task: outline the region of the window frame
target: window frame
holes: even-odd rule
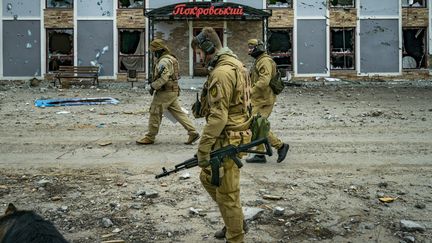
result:
[[[73,0],[69,0],[71,1],[70,7],[57,7],[49,6],[48,2],[52,0],[45,0],[45,5],[46,9],[66,9],[64,10],[69,9],[73,9],[74,7],[74,2]]]
[[[427,0],[420,0],[423,1],[423,5],[421,6],[403,5],[405,4],[401,3],[402,8],[427,8]]]
[[[141,9],[145,8],[146,4],[146,0],[142,0],[143,2],[142,6],[133,7],[133,8],[126,7],[122,7],[121,0],[118,0],[118,9],[123,9],[121,10],[126,9]]]
[[[428,28],[426,27],[403,27],[402,30],[402,59],[409,53],[405,52],[404,35],[404,31],[407,30],[413,30],[418,29],[418,30],[422,29],[424,33],[423,40],[424,45],[423,56],[421,60],[424,64],[422,67],[421,63],[415,68],[404,68],[402,64],[402,68],[404,71],[417,70],[427,69],[428,67]]]
[[[352,9],[356,8],[356,0],[352,0],[352,5],[343,5],[341,6],[337,5],[333,5],[331,0],[329,0],[330,7],[336,9]]]
[[[145,42],[145,39],[146,29],[144,28],[119,28],[117,29],[118,33],[118,47],[119,45],[117,56],[118,54],[118,67],[117,69],[118,73],[128,73],[128,69],[122,70],[121,69],[122,64],[121,63],[121,57],[140,57],[144,60],[143,65],[143,70],[136,70],[137,75],[138,74],[141,73],[145,73],[146,69],[146,58],[145,50],[143,54],[122,54],[120,49],[121,41],[121,36],[120,32],[123,31],[128,31],[130,30],[135,31],[139,31],[143,33],[144,33],[144,42]],[[145,46],[146,42],[144,45]]]
[[[330,70],[334,71],[341,70],[355,70],[356,68],[356,39],[355,40],[356,28],[354,27],[331,27],[330,30]],[[349,49],[346,47],[342,48],[342,52],[334,51],[332,47],[333,43],[333,30],[337,30],[338,29],[343,32],[350,30],[352,33],[352,39],[353,37],[351,52],[347,52],[344,50]],[[352,66],[351,68],[347,68],[345,63],[344,67],[340,68],[334,68],[332,64],[332,58],[335,57],[347,57],[347,56],[352,58]],[[345,41],[344,44],[345,46]]]
[[[70,61],[72,62],[70,66],[73,66],[74,64],[74,57],[75,59],[74,52],[74,40],[73,42],[74,36],[74,29],[72,28],[46,28],[46,72],[49,73],[53,73],[57,71],[58,70],[50,70],[50,62],[52,53],[50,57],[50,48],[49,50],[50,42],[50,33],[52,33],[54,31],[63,31],[68,30],[72,31],[72,43],[71,41],[72,46],[71,50],[71,54],[57,54],[53,57],[61,58],[62,57],[66,57],[72,60]]]
[[[289,57],[290,63],[292,64],[288,64],[278,65],[278,69],[284,69],[287,71],[293,71],[293,64],[294,66],[293,59],[294,42],[293,39],[293,28],[291,27],[287,28],[269,28],[268,32],[275,31],[287,31],[291,42],[290,44],[291,46],[290,50],[284,53],[282,52],[270,52],[270,49],[267,47],[268,56],[269,54],[272,58],[273,59],[276,57],[282,56],[283,57]],[[269,37],[267,41],[268,43],[270,39],[270,34],[268,34]]]
[[[266,3],[267,9],[293,9],[293,0],[286,0],[286,3],[289,5],[287,6],[279,6],[275,4],[270,4],[270,0],[267,0]]]

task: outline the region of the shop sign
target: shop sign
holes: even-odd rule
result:
[[[198,19],[201,15],[208,16],[241,16],[244,14],[243,9],[244,8],[240,6],[236,8],[230,7],[219,7],[215,8],[215,6],[205,7],[207,8],[200,7],[194,6],[196,7],[186,7],[186,4],[179,4],[174,7],[173,14],[174,16],[178,15],[185,16],[194,16]]]

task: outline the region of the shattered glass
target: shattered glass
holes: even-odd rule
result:
[[[119,8],[143,8],[144,5],[144,1],[128,0],[119,0]]]
[[[47,8],[73,8],[73,0],[47,0],[47,5],[46,3]]]

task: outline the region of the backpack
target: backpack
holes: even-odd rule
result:
[[[252,136],[251,141],[253,141],[262,138],[268,137],[268,136],[270,129],[270,123],[267,118],[266,118],[262,116],[258,113],[252,117],[252,121],[250,127],[251,133],[252,131]]]
[[[270,81],[269,85],[273,91],[273,93],[277,95],[281,93],[283,90],[285,86],[285,85],[281,78],[281,74],[279,70],[276,67],[276,72],[275,74]]]

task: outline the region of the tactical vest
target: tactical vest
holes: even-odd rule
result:
[[[179,90],[178,80],[180,79],[179,68],[179,63],[177,59],[173,56],[170,53],[169,55],[165,55],[164,58],[168,58],[171,63],[173,67],[173,74],[169,77],[170,79],[166,84],[162,86],[161,91],[169,91],[178,92]]]
[[[235,88],[235,91],[233,96],[233,100],[236,105],[230,107],[229,114],[233,114],[246,112],[251,117],[251,80],[248,71],[244,66],[239,68],[236,64],[232,62],[227,61],[222,64],[232,66],[236,73],[236,79],[234,84]],[[209,113],[209,106],[207,98],[208,90],[208,80],[204,84],[203,89],[199,98],[197,96],[197,101],[193,105],[192,110],[195,118],[207,117]]]
[[[240,103],[231,109],[230,108],[230,113],[243,112],[247,112],[250,117],[251,113],[251,98],[250,96],[252,87],[251,85],[251,81],[250,76],[247,69],[244,66],[240,68],[234,65],[231,65],[235,68],[237,79],[237,81],[235,85],[236,91],[234,95],[233,99],[238,101],[236,102]]]
[[[173,73],[171,77],[173,81],[178,81],[180,78],[179,67],[179,63],[177,59],[171,55],[166,55],[166,56],[171,62],[173,66]]]

